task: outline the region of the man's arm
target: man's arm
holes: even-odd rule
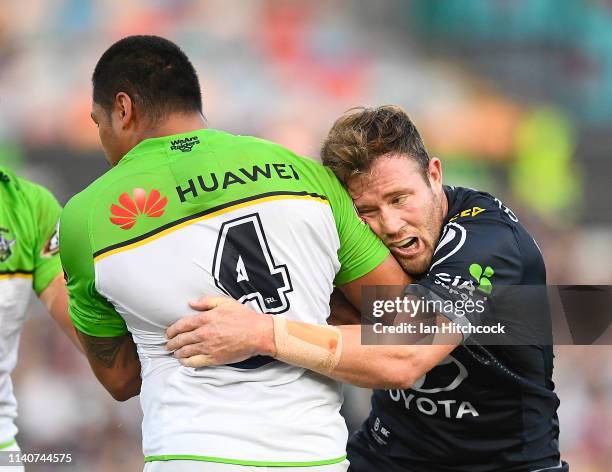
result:
[[[359,311],[350,303],[342,292],[337,288],[335,288],[331,295],[330,304],[330,315],[327,320],[330,325],[345,325],[360,324],[360,320],[361,316]]]
[[[110,302],[96,288],[93,256],[87,224],[88,220],[89,202],[77,196],[68,202],[62,214],[60,225],[60,251],[62,263],[66,274],[70,317],[92,369],[97,378],[116,400],[123,401],[139,394],[141,382],[140,373],[140,364],[135,345],[123,319]]]
[[[332,293],[330,303],[330,316],[327,323],[334,325],[350,325],[359,324],[361,316],[358,307],[361,307],[361,303],[362,291],[364,287],[374,285],[379,286],[402,287],[411,283],[411,279],[401,268],[393,256],[389,255],[375,269],[361,277],[351,282],[336,287]]]
[[[76,347],[82,352],[83,350],[79,342],[74,328],[70,320],[68,308],[68,295],[62,271],[59,252],[58,224],[61,209],[59,204],[50,192],[45,188],[28,181],[22,180],[22,185],[29,203],[32,219],[35,225],[33,255],[34,266],[33,275],[33,288],[43,305]]]
[[[200,314],[180,320],[167,330],[168,349],[173,350],[185,366],[197,367],[237,362],[258,354],[271,356],[288,363],[313,370],[336,379],[364,387],[379,388],[406,388],[436,365],[462,341],[459,335],[446,338],[444,346],[439,343],[433,346],[413,345],[389,346],[361,345],[361,325],[333,327],[304,323],[258,313],[230,298],[210,297],[191,304],[194,309],[205,310]],[[383,285],[401,284],[400,289],[411,281],[393,257],[389,256],[373,271],[341,287],[349,300],[359,306],[363,287],[377,283]]]
[[[411,278],[404,272],[398,262],[392,255],[388,255],[377,267],[364,275],[348,283],[343,284],[338,287],[354,307],[361,308],[362,304],[362,292],[364,287],[375,286],[404,287],[412,282]]]
[[[139,394],[141,381],[140,372],[140,364],[137,354],[135,345],[129,333],[118,337],[96,337],[87,335],[75,329],[70,319],[68,308],[68,295],[63,276],[59,274],[40,294],[41,301],[51,315],[81,352],[85,352],[94,373],[98,379],[114,398],[119,401],[124,401]]]
[[[58,324],[62,330],[70,339],[75,346],[83,353],[83,348],[79,340],[75,329],[70,319],[68,308],[68,295],[63,275],[60,272],[56,277],[39,295],[40,300],[51,316]]]
[[[381,346],[377,345],[361,345],[361,326],[339,326],[342,338],[342,352],[338,363],[332,371],[324,374],[332,378],[364,388],[389,389],[397,388],[402,389],[410,388],[417,380],[442,361],[457,345],[461,340],[458,335],[454,344],[414,345]],[[309,368],[305,364],[300,367]]]
[[[334,327],[310,324],[258,313],[230,298],[218,297],[208,297],[191,304],[194,309],[205,310],[200,314],[181,319],[167,330],[168,349],[173,350],[184,366],[199,367],[237,362],[258,354],[274,357],[284,362],[316,371],[335,379],[370,388],[409,388],[413,383],[441,361],[461,342],[461,335],[448,336],[442,344],[428,345],[408,345],[386,346],[361,344],[361,325],[355,325]],[[281,318],[285,323],[279,327]]]
[[[141,385],[141,368],[135,343],[129,333],[115,337],[98,337],[88,335],[77,330],[78,338],[82,344],[91,367],[96,377],[116,401],[125,401],[139,394]]]

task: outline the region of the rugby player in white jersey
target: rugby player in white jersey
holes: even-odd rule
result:
[[[173,42],[154,36],[132,36],[115,43],[100,58],[93,75],[93,118],[112,169],[69,201],[61,217],[60,255],[67,275],[71,315],[95,375],[118,401],[140,394],[143,411],[143,444],[146,472],[163,471],[345,471],[347,430],[339,411],[343,399],[339,382],[261,355],[232,365],[197,369],[184,366],[166,350],[166,328],[184,314],[188,300],[205,295],[228,295],[261,312],[320,325],[328,323],[330,296],[336,284],[354,304],[360,304],[362,285],[400,283],[409,281],[394,258],[356,214],[349,196],[328,168],[267,141],[206,129],[197,74],[185,54]],[[341,346],[326,344],[325,349],[339,353],[324,360],[331,369],[337,364]]]

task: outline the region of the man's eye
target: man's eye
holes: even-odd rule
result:
[[[371,209],[358,209],[358,215],[363,217],[367,217],[372,216],[375,212],[375,210]]]
[[[407,199],[408,199],[408,195],[403,195],[395,197],[392,200],[392,204],[396,205],[400,205],[406,203]]]

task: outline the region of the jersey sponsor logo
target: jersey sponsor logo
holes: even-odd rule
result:
[[[195,176],[187,180],[185,184],[177,186],[176,190],[181,203],[186,202],[188,197],[195,198],[203,193],[212,192],[220,189],[225,190],[233,185],[243,185],[249,182],[256,182],[260,179],[270,179],[275,178],[300,180],[300,177],[293,165],[282,163],[269,163],[262,166],[254,165],[249,168],[239,168],[232,171],[227,171],[222,174],[213,172],[205,176],[201,175]]]
[[[471,217],[475,217],[481,213],[486,211],[486,210],[477,206],[474,206],[474,207],[467,209],[464,210],[459,213],[458,213],[452,217],[449,221],[452,222],[460,218]]]
[[[180,150],[182,152],[191,152],[194,146],[200,144],[200,140],[197,136],[193,136],[185,138],[173,140],[170,143],[170,151]]]
[[[472,296],[476,288],[471,280],[466,280],[463,276],[459,275],[452,276],[451,274],[445,273],[438,273],[434,275],[434,283],[441,286],[445,289],[452,295],[459,295],[464,300],[466,300]]]
[[[58,253],[59,249],[59,226],[60,222],[58,218],[58,220],[51,236],[43,248],[41,253],[43,257],[48,257]]]
[[[479,413],[469,401],[462,400],[430,398],[426,395],[433,395],[443,392],[451,392],[457,389],[469,375],[465,366],[450,354],[444,360],[425,375],[416,381],[412,388],[407,390],[388,390],[391,400],[403,403],[406,410],[414,410],[429,416],[437,416],[449,419],[461,419],[466,416],[478,417]]]
[[[10,230],[6,228],[0,227],[0,262],[5,262],[12,254],[12,249],[16,241],[15,236],[13,239],[9,239],[9,235],[11,234]]]
[[[449,355],[444,359],[433,369],[417,380],[410,389],[423,393],[433,393],[446,392],[454,390],[467,378],[468,374],[466,367],[453,356]]]
[[[136,223],[139,216],[142,215],[153,218],[158,218],[164,214],[164,209],[168,201],[167,197],[161,198],[160,192],[156,189],[152,189],[149,194],[142,188],[136,188],[132,190],[133,196],[125,192],[120,195],[118,201],[120,205],[112,204],[110,209],[111,213],[110,221],[114,224],[125,230],[131,229]]]
[[[477,288],[483,292],[487,294],[491,294],[493,287],[492,283],[490,279],[494,274],[493,268],[487,265],[484,269],[478,263],[474,263],[469,266],[469,271],[471,276],[475,279],[478,284]]]

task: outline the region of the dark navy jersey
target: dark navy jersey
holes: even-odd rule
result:
[[[409,389],[375,390],[372,399],[372,411],[363,426],[349,441],[348,454],[352,470],[358,472],[384,471],[437,472],[521,472],[540,470],[561,470],[558,444],[559,428],[556,410],[559,404],[552,379],[553,354],[551,345],[481,345],[468,339]],[[545,265],[538,246],[510,209],[490,194],[466,188],[444,187],[448,202],[448,214],[428,273],[414,281],[444,299],[452,299],[462,293],[486,295],[497,285],[546,285]]]

